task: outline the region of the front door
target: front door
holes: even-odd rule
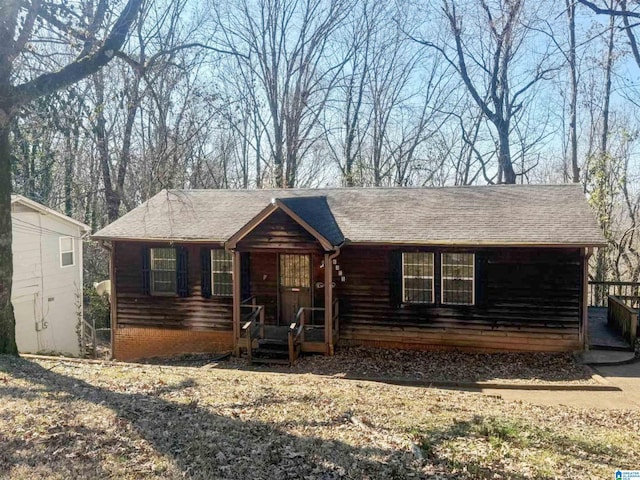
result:
[[[283,325],[287,325],[294,321],[299,308],[304,307],[311,307],[311,266],[310,255],[304,254],[280,254],[279,259],[279,324]]]

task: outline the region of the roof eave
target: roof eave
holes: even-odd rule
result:
[[[11,204],[17,203],[33,209],[45,215],[51,215],[61,220],[79,227],[82,231],[86,233],[91,231],[91,228],[87,225],[81,222],[37,202],[18,194],[11,195]]]

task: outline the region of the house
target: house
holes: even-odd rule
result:
[[[88,226],[36,202],[19,195],[11,195],[13,267],[12,301],[16,320],[16,340],[19,351],[23,353],[58,353],[76,356],[80,354],[79,328],[82,317],[82,289],[83,281],[82,236],[90,232]]]
[[[433,188],[360,188],[265,190],[165,190],[94,235],[111,251],[113,356],[119,360],[193,352],[243,351],[287,342],[292,350],[332,354],[336,345],[358,345],[414,349],[467,349],[487,351],[566,351],[583,349],[587,336],[587,261],[593,249],[606,243],[579,185],[503,185]]]

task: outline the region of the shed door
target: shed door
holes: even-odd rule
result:
[[[311,268],[310,255],[300,254],[280,254],[279,267],[279,274],[280,324],[287,325],[294,321],[299,308],[304,307],[311,307]]]

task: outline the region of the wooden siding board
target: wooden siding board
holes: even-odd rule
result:
[[[422,305],[404,305],[395,309],[390,303],[390,247],[346,246],[338,259],[346,277],[346,282],[337,284],[336,293],[341,305],[341,336],[348,344],[367,343],[375,341],[414,344],[439,343],[450,345],[469,346],[478,341],[486,348],[522,350],[530,343],[535,351],[546,346],[550,350],[577,348],[579,331],[581,274],[579,249],[482,249],[473,251],[483,264],[476,283],[485,282],[475,287],[482,292],[476,306]],[[439,302],[439,276],[436,275],[436,302]],[[424,249],[439,253],[456,249]]]
[[[310,233],[294,220],[281,210],[276,210],[237,244],[237,249],[241,251],[274,250],[281,250],[313,252],[321,250],[320,244]]]
[[[126,326],[155,327],[230,331],[232,327],[232,297],[218,297],[204,298],[201,294],[201,263],[200,252],[201,244],[183,244],[187,251],[188,259],[188,297],[170,296],[153,296],[144,294],[141,276],[142,266],[140,243],[122,242],[114,242],[115,291],[116,305],[116,321],[118,327]],[[151,247],[168,245],[155,243],[147,245]],[[213,243],[210,248],[220,248]]]
[[[340,337],[347,344],[376,344],[416,346],[469,347],[498,350],[564,350],[579,347],[581,283],[581,260],[579,249],[511,248],[507,249],[489,248],[473,250],[482,266],[477,272],[477,306],[425,305],[405,305],[395,309],[390,303],[390,251],[399,247],[353,246],[345,246],[337,260],[346,278],[345,282],[337,281],[334,294],[340,301],[341,320]],[[184,244],[188,251],[189,273],[188,280],[189,296],[184,298],[142,295],[140,243],[114,242],[116,316],[118,326],[142,326],[180,329],[232,331],[232,297],[213,297],[208,299],[201,296],[200,244]],[[266,320],[271,323],[277,320],[278,252],[268,240],[271,230],[260,231],[262,224],[247,237],[251,241],[238,246],[251,251],[250,294],[257,296],[257,303],[265,305]],[[288,236],[280,231],[277,236],[291,242],[284,252],[296,251],[295,245],[310,241],[306,248],[313,252],[313,281],[322,281],[324,272],[320,267],[321,251],[315,239],[295,223],[282,228],[294,229],[299,227],[302,231]],[[324,290],[314,288],[314,306],[321,307],[324,303]],[[437,253],[457,250],[423,248]]]

